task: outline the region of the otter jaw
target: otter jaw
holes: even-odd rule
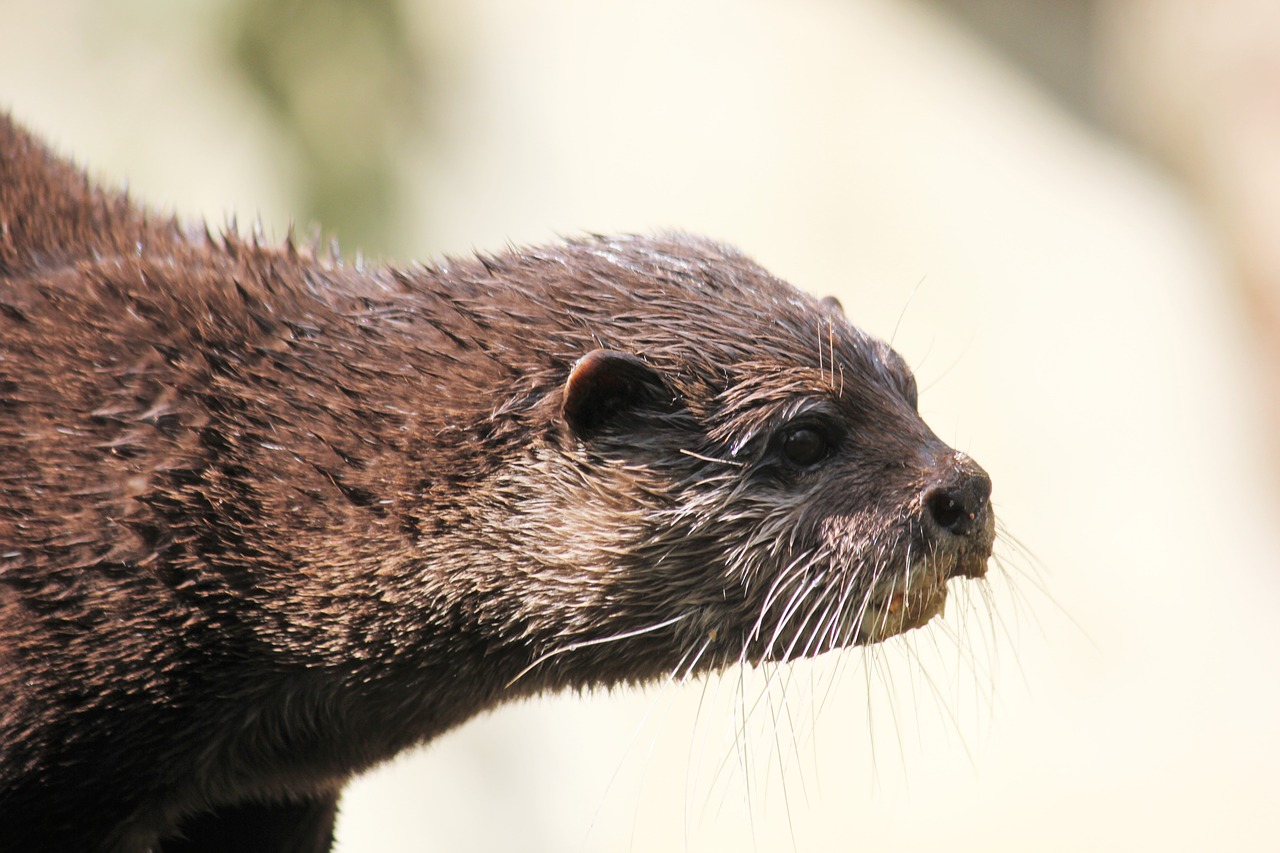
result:
[[[868,594],[866,608],[859,622],[854,645],[865,645],[876,643],[924,626],[935,617],[945,613],[949,580],[958,577],[977,579],[985,576],[991,551],[988,544],[986,555],[972,554],[957,556],[950,567],[937,565],[943,560],[925,559],[915,561],[903,576],[888,579]]]

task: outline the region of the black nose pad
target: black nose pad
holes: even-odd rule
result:
[[[929,517],[942,529],[956,536],[965,537],[985,527],[992,486],[989,476],[972,461],[964,458],[955,464],[939,483],[932,484],[925,492],[924,505]]]

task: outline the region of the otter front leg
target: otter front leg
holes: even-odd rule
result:
[[[178,833],[162,842],[159,848],[160,853],[233,853],[237,851],[259,851],[263,853],[326,853],[331,849],[338,793],[304,800],[266,803],[251,802],[232,805],[188,818],[181,825]]]

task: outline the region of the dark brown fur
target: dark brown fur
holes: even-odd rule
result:
[[[0,850],[327,850],[337,795],[349,776],[511,698],[546,690],[651,680],[667,674],[805,655],[885,637],[924,623],[941,608],[947,577],[983,574],[993,538],[988,479],[974,463],[943,445],[916,415],[914,380],[894,352],[730,249],[687,236],[599,238],[417,268],[359,270],[297,250],[187,232],[105,192],[0,116]]]

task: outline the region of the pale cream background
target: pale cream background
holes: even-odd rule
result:
[[[736,739],[735,716],[765,690],[759,676],[585,698],[568,696],[500,710],[362,780],[349,791],[340,828],[340,850],[727,851],[1280,850],[1280,624],[1275,492],[1255,401],[1255,359],[1219,258],[1195,211],[1149,168],[1081,126],[921,3],[885,1],[651,0],[642,4],[591,0],[444,0],[412,7],[423,37],[455,59],[433,89],[448,115],[443,143],[403,164],[403,180],[418,188],[420,222],[407,223],[404,260],[593,230],[684,228],[730,240],[803,288],[839,295],[854,322],[893,340],[918,372],[926,418],[991,471],[1001,520],[1036,558],[1004,548],[1006,569],[937,626],[864,656],[861,651],[795,669],[784,705],[777,688]],[[289,217],[288,165],[252,103],[217,71],[221,3],[7,1],[0,10],[0,103],[102,175],[161,207],[222,222],[228,212],[261,217],[278,235]]]

